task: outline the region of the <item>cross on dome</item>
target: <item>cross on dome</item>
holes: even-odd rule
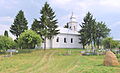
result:
[[[72,13],[72,14],[70,18],[71,23],[72,22],[76,22],[76,18],[73,12]]]

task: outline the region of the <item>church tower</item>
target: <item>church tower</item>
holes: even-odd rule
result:
[[[77,26],[78,22],[76,21],[76,17],[74,15],[72,11],[72,14],[70,18],[70,21],[68,23],[69,28],[74,31],[77,31]]]

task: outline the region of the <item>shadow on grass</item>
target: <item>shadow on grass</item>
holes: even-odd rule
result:
[[[36,50],[37,49],[18,49],[18,53],[17,54],[29,53],[30,53]]]
[[[109,67],[113,67],[120,68],[120,65],[116,66],[106,66],[102,64],[98,64],[100,65],[94,65],[97,66]]]

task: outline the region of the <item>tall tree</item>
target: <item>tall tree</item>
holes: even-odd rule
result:
[[[13,25],[11,25],[10,30],[11,33],[17,37],[18,40],[18,38],[22,32],[23,32],[28,29],[27,23],[28,25],[28,23],[24,15],[24,13],[21,9],[14,20]]]
[[[80,42],[83,46],[83,49],[85,45],[88,44],[92,44],[93,40],[93,36],[92,38],[93,34],[94,29],[95,31],[95,19],[93,19],[93,16],[89,11],[84,18],[82,24],[83,25],[80,25],[82,29],[79,31],[80,35],[81,39],[80,37]]]
[[[69,24],[68,23],[63,27],[65,28],[69,28]]]
[[[56,24],[58,23],[56,18],[55,20],[55,16],[56,17],[55,13],[47,2],[46,2],[42,8],[43,9],[39,12],[41,13],[40,24],[44,26],[42,27],[44,27],[42,31],[40,31],[44,37],[44,41],[45,45],[44,43],[44,49],[46,49],[46,40],[47,38],[51,40],[53,37],[54,36],[58,34],[59,32],[59,30],[57,30],[58,25]]]
[[[79,31],[80,35],[81,38],[80,39],[81,41],[79,42],[83,45],[83,49],[86,44],[91,45],[91,48],[95,47],[97,45],[99,49],[100,43],[101,45],[101,40],[109,35],[110,29],[104,24],[106,23],[100,22],[96,22],[96,21],[93,17],[93,16],[89,11],[84,18],[83,21],[82,25],[80,25],[82,29]]]
[[[42,40],[43,38],[43,37],[42,34],[43,36],[42,30],[43,32],[44,26],[40,23],[41,22],[36,19],[35,18],[31,27],[31,29],[41,36]]]
[[[5,29],[4,36],[7,36],[8,38],[8,31],[6,30]]]
[[[106,23],[101,22],[97,22],[96,33],[96,44],[98,47],[99,49],[99,47],[102,43],[101,44],[102,39],[107,37],[109,35],[110,29],[104,24]]]

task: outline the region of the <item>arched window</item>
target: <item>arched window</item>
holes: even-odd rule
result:
[[[57,37],[56,42],[59,42],[59,37]]]
[[[67,43],[66,38],[64,38],[64,43]]]
[[[71,43],[73,43],[73,38],[71,38]]]

